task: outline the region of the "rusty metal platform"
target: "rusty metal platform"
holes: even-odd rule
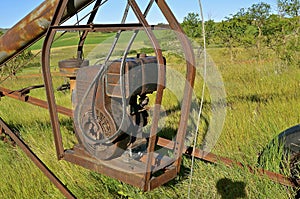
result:
[[[144,191],[149,191],[158,186],[162,184],[161,180],[158,181],[157,178],[162,179],[166,182],[170,181],[177,176],[176,168],[174,166],[170,166],[175,160],[167,156],[160,157],[159,160],[160,163],[152,165],[152,172],[162,171],[163,173],[156,177],[152,177],[149,185],[145,184],[146,163],[141,161],[131,160],[127,162],[122,156],[117,158],[112,159],[108,161],[104,160],[99,160],[92,157],[86,152],[82,146],[76,145],[74,149],[66,150],[64,156],[64,160],[68,161],[89,169],[108,176],[112,177],[116,179],[122,179],[122,181],[128,184],[132,185],[141,189]],[[158,154],[154,154],[155,162],[157,163]]]

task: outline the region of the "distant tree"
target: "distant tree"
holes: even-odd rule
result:
[[[231,60],[235,59],[238,52],[243,48],[248,50],[252,48],[254,49],[250,52],[254,52],[256,57],[261,60],[263,55],[267,55],[271,49],[276,53],[277,57],[284,61],[285,65],[300,65],[300,50],[299,33],[300,29],[299,0],[278,0],[278,7],[282,15],[271,14],[271,6],[268,4],[263,2],[255,4],[248,8],[242,8],[236,13],[231,15],[221,22],[215,22],[212,20],[205,21],[206,35],[206,39],[208,46],[212,45],[225,47],[228,52],[229,52]],[[202,34],[201,21],[198,14],[190,13],[184,18],[183,27],[189,37],[200,39]]]
[[[185,17],[184,18],[182,25],[183,29],[187,35],[188,37],[193,38],[201,37],[202,34],[200,33],[202,32],[201,25],[201,21],[199,15],[200,14],[192,13],[187,13],[189,14]]]
[[[255,53],[259,60],[261,59],[262,50],[264,41],[263,28],[267,24],[267,20],[270,15],[271,7],[269,4],[263,3],[254,4],[248,8],[244,8],[240,9],[237,13],[229,16],[226,21],[223,21],[219,26],[218,32],[217,34],[223,43],[229,50],[232,61],[235,57],[236,47],[242,47],[247,48],[252,47],[256,48]]]
[[[273,14],[267,20],[267,22],[263,29],[263,34],[265,37],[265,45],[274,52],[279,59],[284,63],[284,66],[297,65],[299,64],[299,60],[300,54],[299,56],[300,49],[298,31],[299,27],[295,21],[296,18],[288,18]]]
[[[293,29],[293,34],[292,32],[291,36],[293,39],[294,40],[291,46],[293,48],[297,50],[298,52],[298,57],[299,55],[299,48],[300,43],[299,41],[300,23],[300,1],[298,0],[278,0],[277,3],[281,16],[285,16],[290,17],[289,24]]]
[[[12,59],[6,63],[0,69],[0,77],[9,76],[15,76],[17,72],[22,70],[22,68],[26,67],[28,60],[29,60],[34,56],[31,51],[27,50],[25,50],[20,54]],[[29,63],[28,63],[29,65],[31,64]]]
[[[207,44],[209,45],[215,42],[214,40],[216,36],[216,30],[217,32],[216,24],[213,20],[209,20],[205,22],[205,26],[206,40]]]
[[[264,33],[267,37],[266,45],[275,52],[278,58],[280,58],[284,64],[284,66],[296,65],[300,65],[300,45],[299,38],[300,20],[299,11],[300,7],[299,0],[277,0],[280,15],[272,15],[267,19],[267,24],[264,28]]]
[[[300,1],[298,0],[278,0],[277,3],[278,8],[280,13],[282,16],[287,16],[285,15],[292,17],[298,17],[300,13]]]
[[[234,28],[238,30],[236,31],[239,33],[237,38],[236,38],[240,45],[247,48],[253,46],[255,43],[255,35],[257,35],[257,30],[252,24],[252,20],[250,16],[249,17],[249,13],[246,8],[241,8],[236,14],[232,15],[231,14],[231,18],[227,18],[230,20],[235,23],[235,24]]]
[[[267,23],[267,19],[269,18],[271,11],[271,7],[269,4],[261,2],[262,3],[254,4],[247,10],[247,15],[252,24],[258,29],[257,34],[255,39],[256,41],[256,46],[258,59],[261,60],[262,50],[262,44],[264,39],[263,30],[264,27]]]
[[[217,31],[216,35],[217,35],[221,44],[229,50],[231,61],[233,61],[235,57],[236,48],[240,46],[241,44],[240,39],[243,32],[241,29],[241,27],[238,20],[234,19],[228,19],[225,21],[220,22],[217,27]]]
[[[188,14],[184,19],[183,23],[181,24],[184,30],[188,37],[195,39],[201,39],[202,35],[202,22],[199,16],[199,14],[195,13],[188,13]],[[205,22],[206,38],[207,45],[208,44],[210,44],[214,42],[213,39],[214,41],[216,30],[216,24],[213,20],[209,20]]]
[[[287,25],[287,19],[283,18],[282,18],[278,15],[272,15],[268,18],[268,22],[267,24],[264,28],[264,34],[266,37],[266,45],[275,52],[276,52],[277,55],[280,55],[282,51],[282,45],[287,42],[286,41],[287,37],[286,36],[289,28]]]
[[[249,16],[249,12],[246,10],[248,9],[242,8],[235,14],[231,14],[229,18],[228,16],[227,19],[235,18],[236,19],[240,21],[241,22],[248,23],[246,24],[251,24],[251,20],[252,20]]]

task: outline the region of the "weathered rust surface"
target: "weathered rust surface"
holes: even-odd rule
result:
[[[32,43],[42,36],[50,25],[51,19],[54,13],[56,4],[57,4],[58,0],[48,0],[44,2],[29,14],[21,20],[12,28],[5,33],[0,39],[0,62],[1,64],[20,51],[30,44]]]
[[[29,96],[23,91],[10,91],[0,87],[0,96],[7,96],[45,108],[49,109],[55,144],[58,159],[62,159],[80,165],[84,167],[110,176],[147,191],[159,186],[176,177],[180,169],[182,153],[193,156],[211,162],[216,163],[220,161],[229,166],[235,165],[245,167],[241,163],[196,149],[194,150],[190,147],[186,147],[183,142],[187,129],[187,123],[191,102],[191,98],[195,77],[195,60],[191,44],[187,38],[172,12],[164,0],[155,0],[159,8],[167,20],[171,29],[177,32],[178,39],[181,43],[186,59],[186,65],[187,71],[186,78],[187,82],[184,89],[185,99],[182,106],[181,115],[178,131],[175,142],[161,138],[157,139],[156,134],[158,125],[161,101],[162,101],[165,78],[164,61],[159,44],[152,31],[153,27],[149,25],[135,0],[127,0],[141,24],[118,24],[114,26],[108,25],[94,25],[90,24],[83,26],[60,26],[61,23],[95,0],[46,0],[5,34],[0,39],[0,67],[8,60],[32,44],[47,32],[42,51],[42,68],[45,88],[47,96],[47,102],[36,99]],[[50,48],[56,31],[61,30],[85,30],[84,38],[89,31],[102,31],[123,30],[132,29],[137,30],[143,28],[152,43],[157,58],[157,62],[159,66],[157,81],[157,90],[154,113],[146,157],[144,161],[136,161],[135,167],[131,164],[127,164],[117,158],[106,162],[92,157],[86,151],[82,146],[82,143],[72,150],[64,150],[57,112],[72,116],[72,110],[58,106],[55,101],[52,79],[50,71]],[[5,123],[2,123],[0,118],[0,132],[1,130],[1,125],[25,152],[68,198],[74,197],[54,176],[16,135],[9,130]],[[166,163],[157,168],[162,174],[154,176],[156,171],[153,167],[153,160],[157,159],[154,154],[154,150],[157,145],[174,150],[175,159],[167,159]],[[271,179],[282,184],[292,186],[294,184],[286,177],[278,174],[263,170],[255,169],[247,166],[251,172],[258,173],[262,175],[266,175]],[[83,37],[79,46],[79,52],[84,44]],[[100,5],[101,1],[98,0],[96,5]],[[93,21],[93,15],[88,23]]]
[[[295,187],[296,186],[294,182],[288,177],[283,175],[266,170],[258,168],[251,167],[247,165],[244,165],[240,162],[238,162],[228,158],[216,155],[212,153],[208,152],[196,148],[194,151],[192,147],[187,147],[185,146],[182,151],[183,154],[196,157],[196,158],[212,163],[222,163],[229,167],[237,166],[242,168],[246,168],[252,173],[257,174],[268,177],[271,180],[278,183],[282,184],[282,185]],[[160,146],[171,149],[173,149],[175,144],[174,142],[160,137],[158,140],[157,145]]]
[[[165,75],[164,65],[164,61],[161,49],[158,41],[155,36],[153,32],[151,31],[150,26],[144,16],[135,0],[128,0],[128,2],[139,21],[143,26],[146,33],[151,42],[155,52],[157,59],[158,67],[159,65],[158,72],[158,77],[157,90],[154,110],[150,132],[149,141],[147,151],[148,154],[147,159],[147,166],[145,176],[145,185],[144,190],[147,190],[151,176],[151,170],[153,155],[152,151],[153,152],[155,148],[156,142],[156,136],[158,127],[158,123],[160,118],[159,113],[160,115],[160,108],[162,100],[164,87]]]
[[[57,156],[59,160],[63,158],[64,154],[64,148],[62,140],[62,134],[61,136],[59,121],[55,99],[53,86],[51,74],[50,69],[50,49],[55,36],[55,31],[53,31],[51,27],[60,25],[59,24],[61,20],[62,21],[63,14],[64,12],[67,7],[68,0],[60,0],[57,5],[49,28],[46,35],[45,36],[45,40],[43,44],[42,51],[41,61],[42,63],[42,71],[43,75],[46,94],[47,98],[48,106],[53,133],[55,146],[57,154]]]
[[[48,104],[47,102],[37,98],[32,97],[19,91],[13,91],[9,89],[1,87],[0,88],[0,97],[2,97],[6,96],[12,98],[38,106],[43,108],[48,109]],[[58,106],[57,104],[57,111],[60,113],[68,116],[71,117],[73,116],[72,109],[67,108],[62,106]]]
[[[7,61],[11,58],[25,49],[31,45],[39,39],[45,34],[49,27],[53,17],[57,4],[60,0],[46,0],[9,30],[0,38],[0,67]],[[67,8],[61,21],[62,22],[69,18],[82,9],[94,1],[95,0],[73,0],[68,2]]]
[[[180,167],[181,163],[182,151],[184,147],[184,143],[183,141],[186,135],[188,119],[189,115],[194,84],[196,72],[196,63],[193,51],[193,49],[189,40],[185,34],[179,23],[176,18],[167,4],[164,0],[156,0],[157,5],[168,22],[172,30],[174,30],[177,36],[177,37],[181,44],[185,56],[186,64],[186,81],[184,91],[185,100],[183,100],[181,108],[181,112],[180,121],[176,137],[175,148],[174,146],[175,154],[175,158],[177,159],[176,166],[179,172]]]

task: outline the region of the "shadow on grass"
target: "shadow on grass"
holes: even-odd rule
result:
[[[227,98],[227,104],[230,108],[234,103],[241,102],[248,102],[265,104],[276,99],[287,100],[293,99],[297,97],[297,93],[293,92],[285,92],[281,93],[262,93],[260,94],[256,93],[252,94],[235,96],[231,96]]]
[[[245,198],[247,197],[245,189],[246,185],[245,183],[240,181],[234,182],[230,179],[226,178],[222,178],[224,179],[221,179],[217,182],[216,187],[218,191],[218,192],[222,197],[222,199],[230,199],[241,198]]]

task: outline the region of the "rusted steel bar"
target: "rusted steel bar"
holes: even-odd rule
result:
[[[149,188],[148,186],[148,191],[158,187],[161,186],[161,185],[166,183],[173,179],[177,176],[177,169],[174,167],[168,170],[166,170],[164,174],[157,177],[152,178],[150,181]]]
[[[85,42],[85,40],[89,32],[88,30],[85,30],[82,34],[80,38],[80,40],[78,44],[77,53],[77,58],[79,59],[83,59],[83,46]],[[93,8],[93,10],[90,15],[89,20],[88,18],[87,24],[92,24],[101,4],[102,0],[97,0]]]
[[[52,27],[53,30],[60,31],[83,31],[98,32],[96,31],[103,32],[113,32],[121,30],[122,31],[141,30],[145,28],[140,24],[134,24],[127,23],[129,24],[95,24],[79,25],[73,26],[69,25],[61,26],[56,26]],[[169,29],[169,26],[167,25],[149,25],[149,29],[152,30],[158,30],[165,29]]]
[[[295,183],[288,177],[287,177],[283,175],[266,170],[257,168],[249,167],[251,166],[246,166],[240,162],[235,161],[231,159],[215,155],[215,154],[203,151],[199,149],[195,149],[193,154],[193,148],[191,147],[186,147],[186,145],[183,149],[182,153],[186,155],[193,156],[199,159],[212,163],[217,163],[221,162],[227,166],[230,167],[237,166],[241,168],[247,168],[250,172],[255,174],[257,173],[262,176],[265,175],[270,179],[275,182],[279,183],[286,186],[296,187]],[[173,149],[175,144],[174,142],[160,137],[157,143],[158,145],[166,148]]]
[[[19,100],[34,105],[47,109],[48,109],[48,104],[46,101],[36,98],[27,95],[23,95],[20,91],[13,91],[9,89],[1,87],[0,88],[0,97],[6,96],[11,98]],[[57,105],[57,111],[60,113],[70,117],[73,117],[72,109],[67,108],[62,106]]]
[[[17,90],[18,93],[19,91],[22,95],[29,94],[31,90],[38,89],[39,88],[43,88],[44,87],[43,83],[42,85],[37,85],[31,86]]]
[[[39,6],[19,22],[12,28],[5,33],[0,39],[0,67],[8,59],[24,49],[30,44],[41,37],[47,29],[51,19],[55,10],[53,9],[56,5],[58,0],[46,0]]]
[[[39,39],[45,34],[48,29],[53,16],[55,11],[56,6],[59,0],[46,0],[20,21],[3,35],[0,38],[0,67],[7,61],[14,56],[21,52]],[[66,13],[65,11],[63,17],[60,23],[66,20],[93,2],[95,0],[77,0],[75,1],[69,1],[67,6]]]
[[[71,192],[53,173],[35,154],[26,144],[21,138],[14,133],[2,119],[1,117],[0,120],[0,129],[3,129],[5,134],[7,134],[23,151],[32,161],[49,179],[61,192],[66,198],[76,198]]]
[[[152,44],[153,45],[159,67],[158,76],[158,81],[156,97],[155,101],[155,105],[150,134],[147,152],[148,156],[147,157],[147,162],[145,178],[145,185],[144,190],[148,190],[148,187],[151,175],[152,161],[153,157],[153,153],[156,143],[156,137],[159,119],[160,111],[160,107],[162,100],[164,85],[165,70],[164,69],[164,61],[161,49],[159,44],[153,32],[149,29],[151,27],[150,26],[144,16],[139,7],[135,1],[136,0],[127,0],[135,14],[139,21],[143,26],[146,33]]]
[[[187,67],[186,76],[186,81],[184,90],[184,94],[185,98],[182,103],[181,111],[181,115],[178,129],[176,137],[176,142],[174,148],[175,152],[176,164],[179,173],[181,161],[181,153],[184,147],[184,143],[183,141],[185,137],[186,133],[188,120],[190,109],[193,90],[195,78],[196,70],[196,65],[193,49],[188,39],[176,18],[164,0],[155,0],[158,6],[164,15],[168,22],[172,30],[174,30],[182,46],[186,61],[186,69]]]
[[[56,150],[57,154],[57,157],[60,161],[64,156],[64,149],[62,141],[62,136],[60,130],[60,126],[57,111],[52,80],[50,69],[50,49],[56,33],[51,27],[54,26],[58,26],[60,21],[61,21],[63,14],[68,2],[68,0],[60,0],[57,5],[50,26],[46,35],[45,38],[42,49],[42,55],[41,59],[42,65],[42,71],[44,80],[47,99],[49,110],[50,117],[53,133]]]
[[[118,158],[107,161],[100,161],[90,156],[81,145],[75,145],[73,150],[66,150],[65,153],[64,160],[78,165],[91,170],[105,175],[136,187],[143,189],[144,175],[143,176],[144,167],[137,165],[131,165],[127,163],[122,162]]]

